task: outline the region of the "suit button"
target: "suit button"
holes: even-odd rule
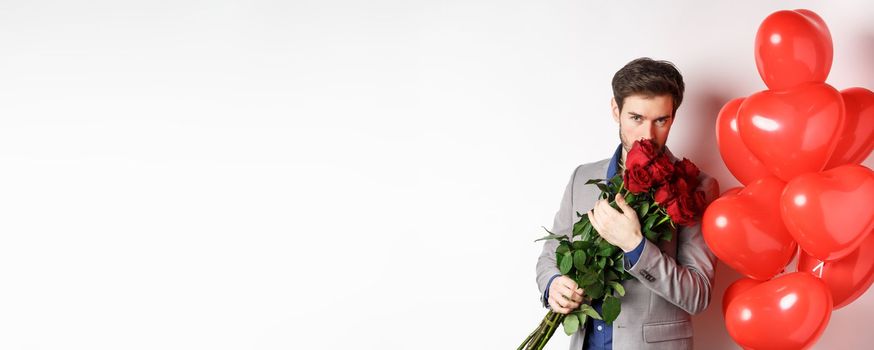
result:
[[[603,328],[600,324],[597,328],[598,331],[602,331]]]

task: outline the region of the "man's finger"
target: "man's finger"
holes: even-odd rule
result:
[[[570,303],[570,300],[563,298],[556,298],[558,305],[564,308],[567,308],[569,303]]]
[[[620,215],[622,214],[611,206],[610,205],[609,203],[606,199],[601,201],[604,203],[601,203],[600,208],[600,218],[602,219],[611,218],[615,216]]]
[[[574,293],[573,292],[571,299],[571,301],[578,303],[582,301],[582,297],[580,294]]]
[[[570,284],[564,285],[559,285],[558,291],[562,297],[572,300],[577,301],[582,301],[582,289],[577,286],[575,281],[571,280]]]
[[[594,213],[594,208],[587,213],[590,222],[595,229],[596,230],[600,233],[601,229],[601,226],[596,217]]]
[[[552,298],[557,306],[559,306],[561,313],[567,313],[576,308],[579,307],[579,303],[577,303],[571,300],[566,299],[563,297],[559,297],[557,298]]]
[[[560,289],[559,287],[559,292],[560,296],[567,299],[571,299],[573,296],[573,289],[571,289],[566,286],[562,285]]]
[[[592,209],[596,220],[598,221],[598,226],[601,226],[604,222],[605,224],[607,218],[604,214],[604,210],[599,204],[595,206],[595,209]]]
[[[564,277],[560,279],[561,284],[570,289],[573,290],[578,288],[577,284],[572,278],[565,276],[561,276]]]
[[[550,299],[550,305],[553,311],[558,313],[565,314],[569,313],[570,309],[562,307],[553,299]]]
[[[570,302],[569,304],[568,302],[567,309],[570,310],[568,311],[577,309],[580,305],[578,302]]]
[[[624,196],[617,196],[616,202],[622,210],[623,214],[628,217],[632,217],[632,213],[636,218],[636,214],[634,210],[627,203],[624,198]]]

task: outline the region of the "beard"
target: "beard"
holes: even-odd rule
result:
[[[633,143],[629,143],[625,137],[622,131],[622,125],[620,121],[620,125],[619,134],[622,146],[625,152],[626,153],[630,151],[632,147]]]

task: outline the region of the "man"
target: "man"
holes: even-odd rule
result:
[[[684,86],[682,76],[670,62],[641,58],[630,62],[616,73],[612,82],[614,96],[611,101],[613,118],[619,125],[621,144],[611,158],[578,166],[572,174],[555,217],[552,232],[571,236],[573,224],[578,220],[577,212],[586,214],[602,238],[625,251],[624,268],[635,278],[622,282],[627,295],[622,298],[622,312],[612,325],[590,318],[586,327],[571,336],[571,349],[692,349],[692,334],[691,315],[703,312],[710,302],[716,259],[704,242],[699,225],[680,228],[671,241],[654,243],[643,238],[639,220],[634,210],[616,211],[604,200],[598,200],[599,191],[595,185],[584,185],[587,180],[595,178],[610,178],[622,169],[627,154],[635,140],[650,139],[676,160],[664,146],[683,96]],[[543,304],[556,312],[565,314],[579,307],[584,292],[571,278],[560,274],[555,260],[556,240],[546,240],[537,264],[537,280]],[[699,189],[705,192],[707,203],[718,197],[718,183],[701,172]],[[624,201],[617,201],[620,209],[629,208]],[[600,302],[594,305],[600,312]]]

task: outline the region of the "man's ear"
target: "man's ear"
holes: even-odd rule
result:
[[[613,118],[615,122],[619,123],[620,113],[620,111],[617,103],[614,96],[611,99],[611,106]]]

